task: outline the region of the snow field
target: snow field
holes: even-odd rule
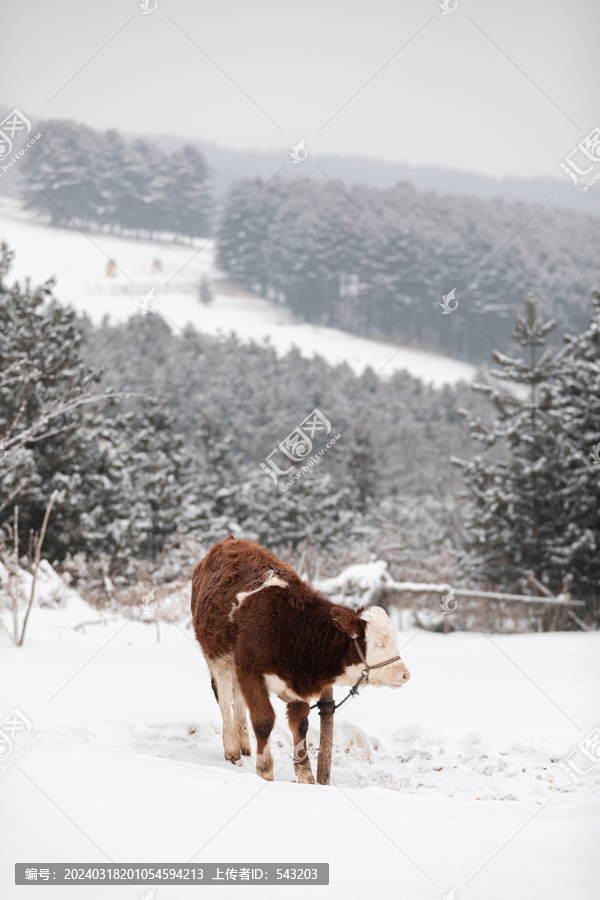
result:
[[[213,697],[204,660],[185,624],[161,623],[160,644],[153,623],[98,614],[71,591],[60,603],[33,608],[26,644],[18,650],[4,642],[0,667],[0,715],[19,707],[42,737],[0,780],[3,808],[10,810],[0,878],[0,897],[28,897],[32,888],[13,886],[13,862],[174,862],[330,862],[329,887],[294,886],[294,896],[439,898],[454,886],[458,900],[504,897],[547,898],[570,896],[583,900],[597,896],[593,872],[597,841],[593,829],[600,786],[572,789],[558,762],[597,723],[598,635],[581,633],[501,636],[456,633],[446,636],[417,631],[399,633],[400,650],[412,673],[410,684],[398,691],[368,688],[342,708],[336,720],[331,787],[293,784],[292,747],[283,704],[273,697],[278,720],[272,738],[276,782],[267,784],[256,776],[254,755],[236,768],[222,758],[220,714]],[[156,886],[155,898],[233,896],[238,885],[204,887]],[[144,889],[133,886],[103,888],[77,887],[77,897],[141,897]],[[318,716],[312,711],[309,740],[313,769],[318,741]],[[65,888],[44,887],[44,898],[64,898]],[[245,886],[244,891],[258,896],[258,888]],[[96,623],[74,630],[79,621]]]

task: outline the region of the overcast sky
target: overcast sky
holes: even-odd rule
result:
[[[6,0],[2,4],[1,103],[44,118],[70,118],[98,128],[199,138],[236,148],[281,149],[284,163],[291,145],[305,137],[308,151],[366,155],[418,165],[433,165],[495,175],[551,175],[563,177],[558,164],[600,121],[600,55],[597,48],[598,0],[458,0],[456,11],[443,15],[438,0],[213,0],[158,0],[157,10],[144,16],[136,0]]]

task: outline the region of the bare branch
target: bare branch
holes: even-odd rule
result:
[[[21,635],[19,640],[17,646],[22,646],[24,640],[25,632],[30,612],[34,601],[36,581],[40,563],[41,551],[49,518],[54,502],[59,491],[55,490],[52,494],[48,503],[40,533],[35,543],[34,570],[30,597],[22,628]]]

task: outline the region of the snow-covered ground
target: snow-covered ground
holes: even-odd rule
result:
[[[291,741],[282,704],[274,698],[278,719],[273,735],[276,781],[268,783],[256,777],[254,756],[236,768],[222,758],[221,723],[203,658],[182,615],[177,625],[162,620],[159,643],[154,623],[141,621],[141,609],[131,610],[132,617],[96,613],[72,591],[53,591],[51,570],[40,582],[44,606],[34,606],[24,647],[14,649],[3,636],[0,651],[0,721],[16,707],[31,722],[31,733],[19,736],[0,760],[0,796],[5,818],[1,847],[0,898],[31,897],[34,887],[14,887],[14,862],[114,862],[330,863],[329,887],[294,886],[293,897],[439,899],[454,889],[456,900],[591,900],[598,896],[598,815],[600,783],[572,785],[559,763],[598,723],[600,635],[592,633],[489,636],[479,633],[439,635],[420,631],[400,632],[398,643],[413,678],[402,691],[368,688],[337,713],[331,787],[292,784]],[[40,887],[44,898],[141,898],[149,887],[63,887]],[[235,884],[197,887],[156,886],[154,898],[258,896],[258,888]],[[309,735],[314,770],[319,718],[313,710]],[[279,898],[281,888],[266,888]],[[10,627],[8,611],[1,618]]]
[[[36,284],[54,276],[57,282],[57,296],[98,323],[105,314],[115,323],[141,312],[140,301],[153,288],[154,294],[147,304],[153,312],[164,315],[173,327],[184,328],[189,322],[201,333],[213,335],[235,334],[244,341],[269,342],[281,355],[295,346],[305,358],[320,355],[333,365],[345,362],[359,375],[368,367],[385,376],[402,369],[435,386],[473,380],[475,367],[438,354],[359,337],[337,329],[296,321],[288,310],[266,300],[245,294],[216,294],[209,305],[198,302],[198,286],[202,275],[212,280],[217,274],[214,265],[214,243],[198,242],[198,247],[124,239],[107,235],[92,234],[88,237],[78,230],[57,229],[38,224],[12,200],[0,197],[0,240],[5,240],[16,253],[12,275],[21,280],[30,275]],[[114,276],[106,275],[109,258],[118,266]],[[161,272],[152,272],[154,260],[160,260]]]

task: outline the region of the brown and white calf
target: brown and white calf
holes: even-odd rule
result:
[[[241,756],[251,754],[246,714],[248,708],[257,743],[257,774],[268,780],[273,780],[273,761],[270,750],[270,736],[276,717],[268,695],[275,692],[287,705],[287,716],[295,744],[294,767],[299,783],[314,783],[305,741],[308,728],[309,702],[330,685],[354,686],[366,666],[384,665],[369,671],[369,684],[376,686],[400,687],[411,677],[403,661],[385,662],[398,656],[397,636],[385,611],[376,606],[356,611],[334,604],[304,582],[292,567],[256,543],[230,537],[213,546],[193,571],[191,604],[195,633],[211,673],[211,683],[223,717],[223,739],[225,758],[241,766]]]

